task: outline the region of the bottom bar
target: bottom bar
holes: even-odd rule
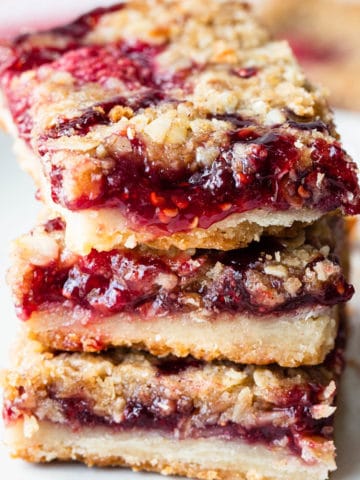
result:
[[[327,463],[308,465],[298,458],[289,456],[280,450],[272,451],[261,445],[250,445],[243,442],[230,442],[226,440],[210,438],[192,439],[180,439],[168,438],[156,432],[118,432],[110,434],[106,428],[84,428],[79,432],[72,431],[69,427],[41,421],[37,424],[36,431],[30,438],[24,438],[25,421],[21,421],[9,429],[13,446],[16,450],[16,455],[33,462],[46,462],[54,460],[78,460],[90,466],[128,466],[135,470],[142,470],[158,472],[165,475],[177,475],[208,480],[271,480],[275,479],[308,480],[328,479],[328,468],[334,469],[333,459]],[[330,445],[328,454],[330,459],[333,455],[333,450]]]
[[[117,349],[102,354],[82,353],[50,353],[35,341],[23,340],[18,347],[15,367],[4,376],[5,397],[3,414],[6,426],[6,440],[14,456],[37,462],[80,460],[89,465],[110,466],[128,466],[136,470],[145,470],[209,480],[222,479],[266,480],[285,479],[325,480],[336,467],[333,437],[333,420],[336,382],[342,369],[342,349],[338,346],[322,366],[291,369],[276,367],[241,366],[227,362],[204,363],[191,358],[179,359],[172,357],[160,359],[148,354]]]

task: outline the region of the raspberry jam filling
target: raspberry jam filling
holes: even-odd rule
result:
[[[130,154],[111,154],[115,161],[112,170],[103,175],[101,184],[94,195],[82,195],[76,199],[68,200],[63,189],[63,173],[61,168],[54,166],[50,176],[53,200],[72,210],[78,210],[100,206],[117,207],[134,229],[146,226],[156,235],[171,234],[199,227],[205,229],[234,213],[240,213],[259,208],[273,210],[311,208],[326,212],[342,207],[349,215],[360,211],[360,193],[357,181],[355,165],[348,160],[339,143],[317,139],[311,143],[311,163],[302,161],[294,135],[282,133],[276,128],[261,129],[256,127],[244,127],[229,133],[228,144],[223,146],[218,157],[211,165],[200,168],[194,172],[187,168],[179,169],[163,168],[150,162],[147,157],[146,144],[137,138],[131,140],[132,150]],[[312,125],[297,123],[294,127],[307,130]],[[322,126],[318,121],[313,127],[319,130]]]
[[[264,274],[264,258],[284,248],[276,240],[262,239],[260,243],[255,242],[245,249],[226,252],[207,250],[199,250],[192,256],[185,252],[168,255],[141,253],[137,251],[115,250],[108,252],[98,252],[94,250],[87,256],[79,257],[72,265],[65,268],[53,261],[47,266],[32,266],[25,279],[21,300],[17,305],[17,314],[25,321],[34,312],[54,308],[60,305],[67,309],[78,305],[90,312],[94,320],[121,312],[134,313],[148,319],[158,315],[185,313],[201,308],[214,313],[224,311],[231,313],[246,312],[265,317],[271,313],[278,314],[311,305],[333,305],[349,300],[353,293],[353,287],[347,283],[343,275],[338,269],[324,282],[314,285],[303,283],[296,295],[286,294],[285,279]],[[313,259],[296,274],[301,280],[306,269],[314,270],[324,258],[320,252],[313,255]],[[215,273],[211,273],[216,265],[222,268]],[[259,275],[254,282],[254,275]]]
[[[161,408],[162,398],[156,398],[149,406],[136,401],[128,402],[124,412],[124,417],[121,423],[117,423],[108,418],[99,416],[94,413],[89,402],[80,398],[74,398],[56,399],[64,416],[71,427],[77,429],[86,426],[90,427],[105,426],[115,430],[134,430],[132,429],[162,431],[169,434],[176,432],[179,438],[205,438],[214,437],[226,440],[243,440],[251,444],[261,443],[269,446],[274,445],[285,438],[287,447],[294,455],[301,455],[302,449],[300,443],[302,436],[316,435],[325,438],[331,438],[332,432],[333,417],[319,420],[313,419],[310,413],[310,407],[314,404],[302,399],[308,395],[305,389],[301,396],[296,392],[296,403],[282,406],[275,407],[276,413],[283,412],[284,416],[288,417],[290,426],[277,426],[271,423],[267,423],[257,426],[247,427],[230,421],[224,424],[213,423],[214,419],[206,422],[201,426],[192,421],[195,411],[191,401],[182,400],[165,400],[171,413],[165,415]]]
[[[100,46],[94,45],[84,47],[70,51],[62,56],[50,66],[54,71],[65,71],[71,74],[78,86],[91,82],[95,82],[103,85],[111,78],[115,78],[120,80],[125,83],[128,89],[135,90],[143,86],[150,87],[155,85],[154,70],[154,61],[155,57],[164,48],[161,46],[152,45],[142,42],[128,43],[123,41]]]

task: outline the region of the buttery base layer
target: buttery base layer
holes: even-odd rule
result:
[[[239,214],[234,214],[206,229],[195,228],[189,232],[181,232],[170,235],[159,236],[159,232],[155,233],[150,229],[132,230],[127,223],[123,215],[115,208],[90,208],[85,210],[71,211],[53,202],[51,198],[50,185],[42,173],[42,168],[39,160],[20,138],[15,141],[15,150],[21,167],[31,175],[40,189],[42,198],[49,210],[64,219],[67,225],[66,232],[66,245],[71,251],[83,255],[88,254],[92,248],[101,251],[108,251],[119,246],[133,248],[142,243],[158,249],[167,249],[174,246],[182,250],[193,248],[201,248],[227,250],[245,247],[254,240],[258,240],[263,235],[286,236],[288,230],[292,227],[297,231],[302,226],[312,223],[324,215],[322,211],[305,209],[298,210],[272,211],[257,209]],[[8,116],[0,111],[0,117],[4,124],[9,124],[5,120]],[[15,134],[13,125],[6,128]]]
[[[336,469],[333,456],[333,442],[328,442],[328,461],[319,464],[309,465],[294,456],[289,455],[279,447],[276,451],[260,445],[251,445],[240,442],[209,438],[179,440],[165,437],[158,433],[137,431],[111,433],[103,427],[84,428],[74,431],[63,425],[42,421],[38,422],[34,417],[27,417],[25,421],[19,420],[7,428],[6,441],[10,448],[13,456],[34,462],[47,462],[55,460],[83,462],[90,466],[126,466],[136,470],[148,470],[168,475],[172,474],[207,480],[324,480],[328,478],[328,472]]]
[[[261,364],[277,363],[282,366],[291,367],[302,365],[313,365],[321,363],[333,347],[337,331],[337,308],[323,310],[319,312],[310,310],[276,317],[257,318],[244,314],[218,314],[215,320],[197,313],[178,316],[167,316],[149,319],[141,318],[127,314],[119,314],[94,322],[86,320],[88,313],[79,308],[76,312],[60,308],[54,311],[35,312],[26,323],[30,336],[52,348],[63,350],[97,351],[110,346],[126,346],[148,350],[155,355],[165,355],[171,353],[181,357],[189,355],[209,361],[215,359],[228,359],[235,362]]]

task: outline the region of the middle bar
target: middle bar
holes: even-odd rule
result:
[[[339,305],[351,298],[354,289],[345,280],[342,264],[346,266],[346,259],[338,259],[337,254],[346,252],[343,220],[333,216],[324,219],[304,230],[288,232],[289,238],[263,238],[243,249],[224,252],[212,250],[177,250],[161,251],[143,247],[98,252],[93,250],[87,256],[80,256],[67,250],[64,243],[65,223],[57,218],[49,220],[15,242],[13,256],[13,264],[8,277],[15,299],[18,315],[25,321],[31,336],[51,348],[72,351],[99,351],[110,347],[125,346],[145,349],[156,355],[174,354],[180,357],[191,355],[202,360],[225,359],[241,363],[267,364],[275,362],[282,366],[308,365],[321,363],[333,347],[338,325]]]

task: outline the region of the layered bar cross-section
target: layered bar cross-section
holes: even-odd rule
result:
[[[58,218],[49,220],[15,242],[13,250],[13,263],[8,276],[18,314],[24,321],[31,335],[51,348],[72,351],[97,351],[116,346],[144,348],[156,355],[173,354],[183,357],[190,354],[199,359],[227,359],[242,363],[268,364],[274,362],[284,366],[321,363],[334,345],[338,324],[339,306],[351,298],[354,288],[347,283],[344,273],[346,269],[343,219],[331,216],[300,232],[294,230],[288,238],[263,238],[245,248],[231,251],[199,250],[195,249],[183,251],[173,248],[168,251],[161,251],[143,247],[132,249],[117,249],[106,252],[91,251],[87,256],[76,255],[67,249],[64,242],[64,222]],[[341,252],[342,263],[337,256]]]

